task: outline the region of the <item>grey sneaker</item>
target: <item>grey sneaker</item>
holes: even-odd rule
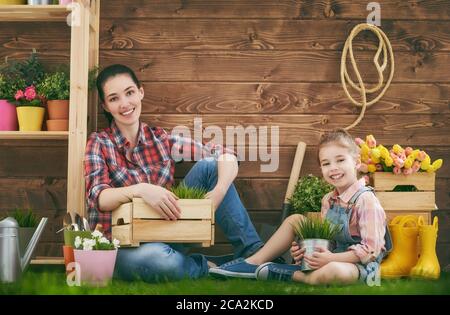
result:
[[[263,264],[258,267],[255,273],[258,280],[265,280],[288,281],[292,281],[292,276],[295,271],[301,271],[301,267],[297,265],[278,264],[273,262],[269,262]]]

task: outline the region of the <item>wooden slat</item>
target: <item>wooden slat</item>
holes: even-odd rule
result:
[[[410,185],[415,186],[418,190],[423,191],[435,191],[435,181],[436,173],[419,173],[408,175],[396,175],[391,173],[376,172],[372,174],[373,182],[374,187],[376,191],[389,191],[393,190],[397,186],[406,186]]]
[[[178,204],[181,210],[180,219],[192,220],[199,219],[213,219],[212,203],[211,200],[203,199],[187,200],[189,199],[179,199]],[[147,204],[140,198],[133,198],[133,218],[144,219],[157,219],[164,220],[159,213]]]
[[[132,225],[130,224],[126,224],[128,225],[112,226],[112,238],[115,238],[120,241],[120,245],[124,246],[133,244],[132,243]]]
[[[4,22],[17,21],[43,21],[47,22],[58,21],[65,21],[67,16],[70,12],[70,9],[64,5],[41,5],[37,6],[25,5],[0,5],[0,21]]]
[[[348,126],[357,118],[353,115],[222,115],[203,115],[201,118],[202,127],[217,126],[226,131],[226,127],[241,126],[245,128],[251,127],[247,130],[254,138],[258,133],[258,126],[267,127],[267,136],[270,144],[271,127],[278,128],[279,132],[279,145],[296,145],[300,140],[306,142],[307,145],[316,145],[319,141],[321,135],[325,132],[336,128]],[[374,134],[378,142],[388,146],[399,142],[406,146],[441,145],[445,146],[450,144],[450,139],[443,135],[450,134],[450,115],[415,115],[404,119],[396,115],[371,115],[369,109],[362,122],[352,130],[352,136],[364,137],[369,134]],[[194,118],[201,119],[197,115],[170,115],[148,114],[141,116],[143,121],[153,126],[159,126],[165,128],[169,133],[174,127],[184,126],[190,129],[190,136],[194,138]],[[235,140],[236,145],[243,145],[249,142],[247,140],[243,144]],[[99,128],[105,127],[104,122],[99,122]],[[222,132],[225,138],[227,132]]]
[[[36,258],[31,260],[30,263],[32,265],[63,265],[65,264],[64,259],[63,257],[36,257]]]
[[[146,19],[124,19],[102,19],[100,43],[102,49],[138,49],[161,50],[253,50],[257,49],[268,50],[335,50],[342,51],[344,44],[344,39],[360,21],[324,20],[293,20],[279,19],[275,20],[219,19],[190,20],[186,19],[160,19],[155,23],[151,23]],[[405,51],[450,50],[450,35],[447,31],[450,26],[448,21],[417,23],[417,21],[389,21],[383,20],[382,29],[389,39],[395,53]],[[358,35],[353,42],[353,48],[358,51],[364,49],[376,50],[378,46],[378,38],[373,34],[368,32]]]
[[[341,56],[340,51],[225,51],[154,51],[144,50],[132,51],[117,50],[113,51],[102,51],[100,57],[104,66],[117,63],[127,64],[136,72],[142,81],[194,81],[271,82],[340,82],[339,71]],[[395,74],[392,82],[437,82],[448,83],[450,80],[446,74],[450,71],[450,55],[446,52],[421,52],[417,53],[399,52],[395,54]],[[354,53],[359,70],[364,76],[364,83],[377,82],[378,76],[372,61],[375,52],[359,51]],[[385,73],[389,73],[388,68]]]
[[[53,140],[68,140],[69,133],[65,131],[37,131],[33,132],[15,131],[0,131],[0,139],[4,139],[27,140],[33,139],[38,140],[46,140],[44,139]]]
[[[368,14],[367,7],[368,2],[363,0],[311,1],[269,0],[262,2],[258,0],[188,0],[181,2],[177,0],[140,0],[128,1],[126,6],[121,0],[109,0],[107,6],[101,6],[101,17],[157,18],[237,18],[292,19],[352,19],[365,20]],[[402,0],[380,0],[382,23],[387,19],[393,19],[397,20],[404,19],[424,20],[449,19],[450,11],[447,0],[426,0],[418,2],[406,2]]]
[[[359,113],[359,109],[350,103],[340,83],[208,83],[196,82],[192,83],[166,82],[144,82],[143,87],[147,93],[143,101],[142,114],[149,114],[290,114],[354,114]],[[397,84],[393,83],[389,88],[384,96],[368,110],[373,114],[443,114],[450,113],[448,104],[450,96],[450,84]],[[99,113],[104,111],[99,107]]]
[[[118,225],[118,220],[123,220],[123,224],[128,224],[132,222],[133,204],[131,202],[123,204],[113,211],[112,212],[112,225]]]
[[[256,49],[275,50],[343,50],[344,38],[359,21],[325,20],[291,20],[241,19],[237,20],[215,19],[160,19],[151,23],[146,19],[137,20],[133,19],[121,18],[117,19],[101,19],[100,48],[104,50],[115,49],[190,50],[252,50]],[[404,51],[448,51],[450,47],[450,36],[447,32],[449,21],[428,21],[420,24],[415,21],[383,20],[382,29],[388,37],[395,52]],[[0,47],[11,49],[30,49],[35,48],[39,51],[51,49],[62,50],[69,50],[69,28],[66,23],[55,24],[33,23],[13,23],[0,23]],[[378,41],[372,33],[361,33],[353,42],[354,50],[369,49],[377,49]]]
[[[435,208],[435,195],[434,191],[432,192],[376,192],[376,195],[380,202],[382,206],[385,210],[411,211],[433,211]]]
[[[207,241],[211,240],[211,221],[189,220],[168,221],[160,220],[133,220],[133,240],[150,241],[165,241],[188,242],[186,243],[192,242]]]

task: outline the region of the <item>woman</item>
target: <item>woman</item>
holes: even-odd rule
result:
[[[110,127],[90,135],[87,143],[85,159],[85,173],[87,202],[90,224],[92,228],[101,223],[107,237],[111,238],[111,211],[123,203],[131,201],[133,197],[139,197],[160,213],[161,217],[167,220],[176,220],[181,216],[176,197],[169,189],[174,183],[175,158],[171,152],[181,152],[194,156],[200,153],[204,158],[194,165],[183,181],[189,187],[202,187],[208,190],[206,197],[212,200],[215,210],[216,221],[223,230],[234,248],[236,257],[247,257],[261,247],[262,243],[232,183],[238,172],[237,158],[231,152],[218,145],[210,144],[204,145],[191,139],[168,134],[163,128],[151,127],[140,121],[144,91],[134,72],[126,66],[117,64],[105,68],[97,77],[97,87],[103,108],[110,121]],[[129,280],[137,278],[146,281],[154,281],[165,279],[197,278],[208,274],[208,265],[215,265],[208,262],[205,256],[199,254],[185,255],[188,249],[179,244],[147,243],[135,248],[123,248],[119,250],[116,263],[115,276]]]

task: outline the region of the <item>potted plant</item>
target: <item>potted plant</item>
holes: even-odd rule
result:
[[[20,86],[24,85],[24,80],[15,80],[4,75],[0,69],[0,131],[14,131],[18,129],[17,116],[16,108],[12,102],[14,98],[15,93]]]
[[[340,230],[340,226],[336,225],[332,223],[326,219],[316,218],[306,218],[298,223],[300,224],[294,226],[294,230],[297,236],[300,248],[305,248],[305,253],[303,255],[310,256],[316,251],[316,247],[319,246],[324,247],[330,250],[332,249],[332,241],[337,234]],[[312,268],[302,259],[302,270],[311,270]]]
[[[8,214],[8,216],[14,218],[17,222],[19,226],[19,248],[21,255],[25,254],[26,248],[34,234],[35,230],[38,225],[38,221],[36,216],[31,209],[26,210],[16,209],[13,212]]]
[[[17,90],[15,94],[15,99],[14,103],[16,106],[17,114],[19,125],[19,131],[41,131],[44,118],[45,110],[43,106],[41,97],[37,94],[35,86],[31,85],[22,90],[22,89]]]
[[[103,235],[100,231],[97,230],[92,232],[90,237],[82,238],[78,236],[75,239],[74,260],[80,265],[81,281],[93,285],[102,286],[106,285],[111,281],[115,265],[116,258],[119,245],[119,241],[115,239],[111,242],[106,238]]]
[[[69,107],[70,85],[70,78],[68,73],[64,71],[57,71],[55,72],[46,74],[41,82],[37,86],[38,93],[46,99],[49,118],[47,121],[47,129],[50,131],[68,131]]]
[[[291,207],[291,212],[300,214],[305,215],[309,217],[316,217],[320,215],[321,207],[321,201],[325,194],[333,190],[333,186],[329,185],[324,179],[317,177],[311,174],[309,174],[299,180],[295,188],[292,196],[289,200]]]

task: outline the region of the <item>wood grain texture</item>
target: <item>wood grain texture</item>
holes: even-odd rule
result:
[[[368,2],[363,0],[312,1],[298,0],[293,1],[287,0],[265,0],[263,5],[260,0],[187,0],[183,1],[175,0],[140,0],[128,1],[126,7],[121,0],[109,0],[107,6],[101,5],[101,17],[158,18],[233,18],[240,19],[244,17],[251,18],[278,19],[312,19],[317,20],[352,19],[365,20],[369,13],[366,9]],[[382,9],[382,19],[404,19],[425,20],[448,19],[450,15],[450,7],[447,1],[443,0],[408,1],[398,0],[384,0],[378,1]]]
[[[227,125],[229,129],[230,140],[236,126],[240,126],[255,139],[266,134],[268,143],[271,143],[271,136],[276,134],[277,130],[279,134],[279,145],[286,146],[296,145],[300,141],[304,141],[308,145],[316,145],[322,134],[333,129],[348,126],[356,119],[356,115],[340,115],[336,114],[326,115],[204,115],[184,115],[142,114],[142,120],[152,126],[160,126],[170,131],[176,127],[189,128],[190,132],[184,134],[194,136],[194,118],[201,119],[201,129],[210,126],[218,126],[222,131],[221,139],[226,142]],[[446,146],[450,144],[450,139],[445,135],[450,134],[450,115],[418,115],[410,116],[407,120],[397,115],[374,115],[367,113],[361,123],[352,130],[352,136],[365,138],[367,134],[374,134],[378,142],[388,146],[396,143],[400,143],[405,146],[410,145],[415,147],[427,145]],[[236,140],[233,142],[237,145],[245,145],[250,140]],[[99,122],[99,127],[103,129],[106,125],[104,120]],[[200,138],[200,120],[199,119],[198,134]],[[210,141],[209,137],[203,141]],[[220,141],[216,138],[215,142]]]
[[[214,83],[203,82],[199,83],[157,82],[144,82],[143,86],[145,93],[142,112],[146,114],[324,114],[357,114],[360,109],[349,102],[340,83],[224,83],[220,82]],[[381,100],[369,108],[367,113],[376,114],[450,114],[450,84],[397,84],[393,83]],[[103,110],[99,108],[99,114]]]
[[[345,21],[333,20],[329,21],[311,20],[254,20],[204,19],[200,20],[178,19],[161,19],[154,23],[150,23],[146,20],[122,19],[103,19],[100,40],[100,48],[105,49],[134,49],[157,50],[337,50],[342,51],[345,39],[360,21]],[[382,29],[388,37],[395,52],[408,51],[450,50],[450,35],[447,31],[450,23],[445,21],[433,22],[429,21],[419,24],[414,21],[387,21],[383,20]],[[373,33],[364,32],[354,39],[353,46],[355,50],[376,50],[378,46],[378,39]]]
[[[340,82],[339,71],[341,55],[341,51],[212,51],[208,50],[196,51],[152,51],[146,50],[130,51],[121,50],[107,51],[103,50],[100,54],[100,62],[105,66],[117,63],[123,63],[128,65],[137,73],[139,78],[144,81],[191,81],[272,82]],[[446,52],[397,52],[395,56],[395,74],[392,82],[450,82],[447,74],[450,70],[450,55]],[[363,51],[355,53],[359,71],[364,74],[364,83],[376,82],[378,78],[375,68],[372,63],[374,52]],[[385,69],[385,74],[389,74],[389,69]]]

